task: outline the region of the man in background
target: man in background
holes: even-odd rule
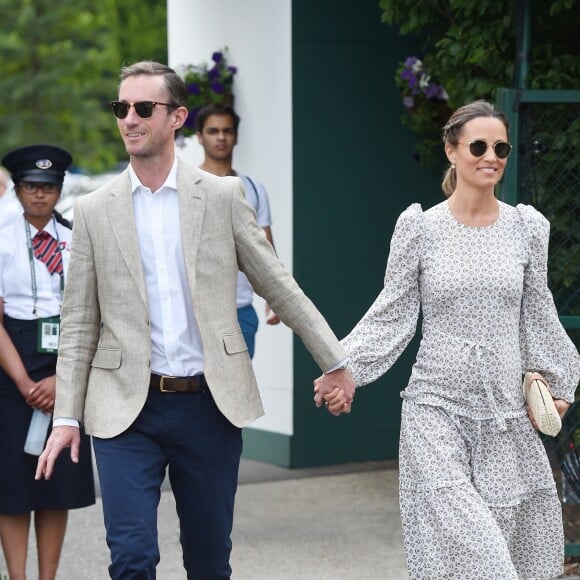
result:
[[[263,229],[269,242],[274,246],[271,228],[271,217],[267,191],[261,183],[254,179],[239,173],[233,167],[233,150],[237,143],[240,118],[232,107],[211,104],[201,108],[196,117],[197,138],[204,150],[205,158],[199,168],[218,176],[238,176],[242,180],[247,200],[256,213],[256,220]],[[258,317],[253,305],[254,290],[243,272],[238,272],[237,289],[237,308],[238,320],[252,359],[255,351],[255,337],[258,327]],[[273,325],[278,324],[281,320],[266,303],[266,323]]]

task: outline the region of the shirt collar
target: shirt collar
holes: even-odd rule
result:
[[[42,230],[46,232],[51,235],[54,239],[58,239],[56,228],[56,221],[54,215],[45,226]],[[23,214],[21,218],[24,223],[25,227],[29,228],[30,235],[32,239],[40,230],[33,225],[27,221]]]
[[[170,188],[177,191],[177,158],[175,158],[173,164],[169,173],[165,181],[162,185],[157,192],[165,188]],[[131,192],[134,194],[139,188],[148,189],[141,182],[136,173],[129,163],[129,173],[131,184]]]

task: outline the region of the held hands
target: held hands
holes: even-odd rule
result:
[[[70,452],[72,463],[79,463],[80,430],[78,427],[66,426],[57,426],[53,428],[48,439],[44,450],[39,457],[35,477],[36,481],[44,478],[48,480],[51,476],[53,471],[55,462],[61,451],[66,447],[70,447]]]
[[[332,415],[337,416],[343,413],[350,413],[355,391],[355,385],[352,377],[350,373],[347,369],[338,369],[338,370],[328,373],[322,375],[314,381],[314,402],[318,408],[324,404]]]

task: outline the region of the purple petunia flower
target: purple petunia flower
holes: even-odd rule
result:
[[[193,95],[197,95],[201,94],[201,89],[198,83],[191,83],[186,86],[187,93]]]
[[[405,61],[404,66],[408,68],[412,68],[415,63],[417,62],[417,58],[415,57],[407,57]]]
[[[223,59],[223,53],[221,52],[214,52],[212,55],[212,59],[216,64],[220,63]]]
[[[403,105],[407,108],[412,108],[414,105],[414,98],[411,96],[407,96],[403,98]]]
[[[432,82],[430,82],[425,88],[424,92],[426,97],[429,99],[437,98],[437,97],[439,93],[439,89],[438,85]]]
[[[199,111],[200,107],[196,107],[189,110],[188,115],[185,122],[184,121],[184,126],[188,128],[189,129],[195,129],[196,124],[195,122],[197,114]]]
[[[216,93],[220,94],[224,93],[225,89],[224,85],[220,82],[219,81],[215,81],[211,83],[210,84],[210,88]]]
[[[428,99],[445,100],[445,92],[442,86],[438,85],[435,83],[429,83],[425,90],[425,94]]]
[[[237,68],[233,66],[228,66],[227,69],[231,74],[232,76],[236,74],[237,72]]]
[[[417,83],[417,78],[413,71],[409,69],[404,69],[401,73],[401,78],[407,81],[407,83],[412,90],[416,85]]]
[[[213,68],[208,71],[208,79],[211,81],[216,79],[220,77],[220,72],[217,67],[218,66],[214,66]]]

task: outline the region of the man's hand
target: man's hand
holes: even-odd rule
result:
[[[270,325],[274,325],[278,324],[282,321],[281,320],[277,314],[272,310],[270,306],[266,303],[265,308],[266,323]]]
[[[54,427],[49,437],[44,450],[39,457],[36,470],[35,479],[39,480],[43,477],[48,480],[51,476],[53,471],[55,462],[61,451],[65,448],[70,447],[70,452],[72,463],[78,463],[79,459],[80,431],[79,427],[65,426]]]
[[[346,369],[337,369],[339,370],[324,374],[314,381],[314,401],[317,407],[327,404],[327,408],[333,415],[337,415],[343,412],[349,412],[354,396],[355,390],[355,386],[351,373]]]

